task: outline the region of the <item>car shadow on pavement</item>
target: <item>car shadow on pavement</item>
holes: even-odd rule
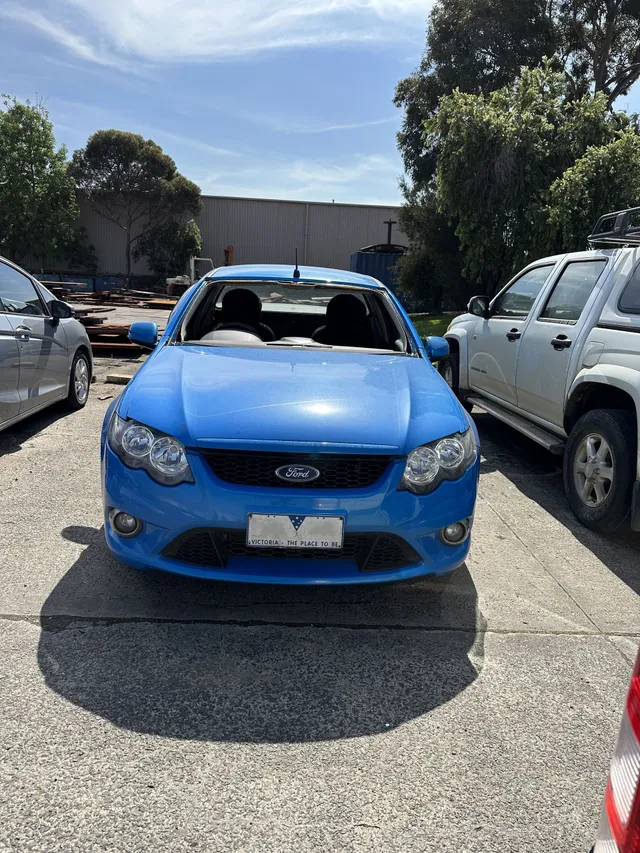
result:
[[[108,552],[101,529],[74,527],[63,530],[63,536],[87,547],[51,593],[42,609],[38,661],[47,685],[66,700],[125,729],[174,738],[219,741],[287,743],[355,737],[388,731],[449,701],[475,681],[483,663],[484,620],[478,610],[475,586],[465,566],[447,578],[390,584],[332,587],[277,586],[210,582],[153,572],[138,572],[120,565]]]
[[[45,409],[28,417],[14,425],[0,432],[0,458],[5,455],[18,452],[23,449],[23,444],[55,422],[74,414],[61,403],[57,403]]]
[[[481,474],[497,470],[514,484],[519,491],[538,504],[567,528],[573,536],[637,594],[640,594],[640,534],[629,531],[607,535],[596,533],[583,526],[573,515],[565,495],[562,474],[562,458],[549,453],[543,448],[497,419],[476,409],[473,415],[480,434],[482,455]]]

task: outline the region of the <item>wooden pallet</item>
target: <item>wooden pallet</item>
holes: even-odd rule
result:
[[[106,341],[92,341],[91,344],[93,352],[99,354],[111,354],[124,352],[128,355],[139,355],[143,353],[143,348],[136,344],[117,340],[112,342]]]

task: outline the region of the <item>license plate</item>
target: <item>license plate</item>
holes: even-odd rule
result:
[[[291,548],[333,550],[343,548],[344,517],[331,516],[285,515],[249,513],[248,518],[247,543],[249,547]]]

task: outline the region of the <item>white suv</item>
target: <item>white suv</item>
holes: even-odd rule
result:
[[[593,245],[618,246],[543,258],[528,265],[509,282],[492,301],[482,295],[471,298],[467,313],[454,319],[446,334],[451,354],[440,362],[439,371],[464,403],[479,406],[553,452],[564,455],[564,484],[572,509],[583,524],[598,531],[613,531],[630,520],[632,529],[640,532],[640,451],[637,432],[640,419],[640,227],[629,224],[640,214],[640,207],[608,214],[600,219],[588,241]]]

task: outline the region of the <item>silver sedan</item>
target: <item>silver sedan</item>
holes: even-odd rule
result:
[[[85,328],[73,315],[71,307],[53,296],[49,291],[26,272],[4,258],[0,258],[0,430],[58,401],[65,401],[70,408],[79,409],[85,405],[88,397],[92,372],[92,350]]]

